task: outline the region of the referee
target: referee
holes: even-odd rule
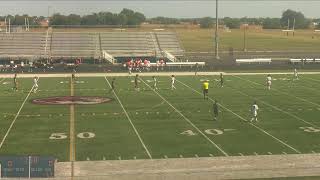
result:
[[[207,99],[208,101],[208,95],[209,83],[207,79],[205,82],[204,80],[203,87],[203,91],[204,99]]]

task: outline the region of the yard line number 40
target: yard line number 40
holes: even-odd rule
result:
[[[66,133],[52,133],[50,137],[49,138],[49,139],[54,140],[58,140],[67,139],[68,137]],[[95,134],[91,132],[84,132],[77,134],[77,137],[81,139],[90,139],[95,137]]]
[[[233,131],[236,129],[207,129],[203,131],[205,132],[205,133],[209,135],[221,135],[225,132],[229,131]],[[185,131],[184,131],[180,133],[181,135],[192,136],[197,135],[197,133],[196,133],[191,130],[187,130]]]

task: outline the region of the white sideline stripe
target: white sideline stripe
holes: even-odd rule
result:
[[[0,149],[1,149],[5,141],[13,126],[21,111],[30,95],[34,87],[35,86],[32,86],[28,94],[20,107],[16,115],[15,116],[15,117],[11,123],[7,131],[0,144]]]
[[[308,77],[303,77],[303,78],[312,80],[318,82],[320,82],[320,80]]]
[[[114,94],[122,108],[127,118],[135,132],[141,143],[146,152],[150,159],[152,159],[152,157],[149,151],[144,142],[140,136],[137,130],[132,122],[132,121],[130,117],[124,107],[122,103],[119,98],[115,92],[114,90],[113,92]],[[109,86],[111,87],[111,85],[106,77],[104,77]]]
[[[286,93],[274,88],[271,88],[271,90],[274,90],[280,93],[293,97],[302,101],[307,102],[309,103],[320,107],[320,104],[312,102],[313,101],[306,100],[306,99],[295,96],[288,93]],[[233,77],[237,77],[236,78],[244,80],[253,84],[258,84],[256,85],[264,86],[264,85],[250,80],[243,78],[242,78],[238,76],[233,75]]]
[[[2,78],[4,79],[0,80],[0,84],[1,83],[7,78]]]
[[[141,81],[145,84],[154,92],[164,101],[177,112],[180,116],[184,118],[184,120],[188,122],[191,126],[195,128],[198,132],[199,133],[213,145],[221,152],[226,156],[230,156],[227,153],[214,142],[206,135],[195,125],[187,118],[177,109],[161,95],[156,91],[142,79],[140,78]]]
[[[296,149],[283,141],[272,135],[266,131],[259,127],[251,123],[248,123],[252,126],[256,128],[262,132],[276,140],[287,147],[300,154],[301,152]],[[220,106],[230,112],[244,121],[248,121],[246,119],[229,109],[224,106],[223,105],[219,103],[219,107]],[[176,79],[176,81],[180,83],[189,88],[195,92],[201,95],[203,94],[199,92],[191,87]],[[213,103],[214,101],[213,99],[209,97],[209,98]]]
[[[255,99],[255,98],[237,89],[233,88],[229,86],[226,87],[228,87],[234,91],[235,91],[243,95],[256,100],[257,101],[258,101],[268,106],[273,108],[273,109],[277,110],[294,118],[301,121],[314,127],[318,128],[320,127],[316,125],[301,118],[297,116],[286,111],[279,108],[264,101],[259,99]]]

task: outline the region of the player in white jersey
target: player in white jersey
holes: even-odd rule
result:
[[[258,117],[258,112],[259,108],[256,102],[254,102],[254,103],[251,107],[252,118],[250,122],[253,122],[254,121],[258,122],[257,115]]]
[[[157,87],[157,80],[155,76],[151,77],[153,78],[154,84],[153,86],[154,90],[155,90],[159,89]]]
[[[271,75],[270,74],[268,75],[266,81],[267,79],[267,87],[269,91],[271,89],[272,81]]]
[[[295,67],[294,72],[294,77],[297,81],[299,79],[297,69]]]
[[[176,89],[175,85],[174,87],[175,81],[175,76],[173,74],[171,77],[171,90]]]
[[[33,82],[33,86],[34,86],[33,92],[36,93],[38,89],[38,79],[35,75]]]

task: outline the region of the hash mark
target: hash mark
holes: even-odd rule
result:
[[[200,158],[199,157],[196,153],[195,156],[196,158]]]
[[[183,158],[183,156],[181,155],[178,156],[181,158]]]
[[[272,153],[270,152],[267,153],[270,155],[272,155]]]
[[[286,152],[282,152],[284,154],[288,154]]]
[[[256,152],[254,152],[254,155],[258,155],[258,153]]]
[[[86,160],[89,161],[90,161],[90,158],[88,156]]]
[[[245,156],[241,153],[239,153],[240,156]]]
[[[168,159],[168,156],[166,155],[163,156],[165,157],[163,158]]]
[[[120,155],[118,158],[118,160],[122,160]]]

